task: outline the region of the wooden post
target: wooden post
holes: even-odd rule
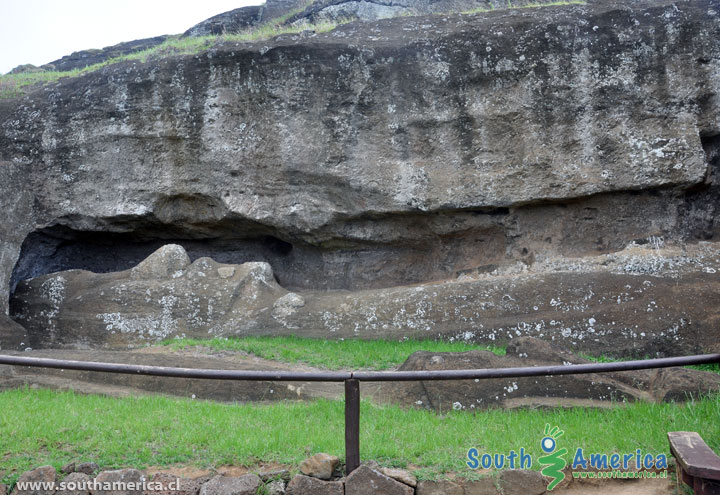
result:
[[[359,381],[356,379],[349,379],[345,381],[345,436],[346,458],[346,476],[360,466],[359,437],[360,403],[360,392]]]

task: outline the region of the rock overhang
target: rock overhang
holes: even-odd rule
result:
[[[656,235],[683,242],[689,231],[679,210],[695,210],[712,229],[713,199],[694,202],[694,191],[713,189],[707,145],[718,134],[717,101],[720,21],[712,2],[655,3],[635,2],[627,6],[608,3],[474,15],[445,15],[351,24],[325,34],[290,35],[251,44],[224,43],[201,54],[148,62],[127,62],[41,88],[20,101],[0,102],[0,158],[18,178],[2,192],[19,228],[4,230],[3,278],[8,278],[26,235],[59,225],[79,233],[130,232],[129,243],[150,239],[243,240],[272,236],[307,273],[324,266],[317,278],[293,274],[291,285],[309,287],[321,277],[338,278],[323,288],[377,288],[431,280],[517,260],[530,264],[538,257],[620,249],[633,240]],[[406,267],[389,267],[395,258]]]

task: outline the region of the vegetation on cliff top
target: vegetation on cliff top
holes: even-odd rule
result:
[[[202,53],[223,42],[250,42],[268,39],[280,35],[312,31],[322,33],[330,31],[351,20],[341,20],[333,22],[323,21],[315,23],[299,22],[284,24],[289,19],[303,9],[296,9],[259,26],[254,26],[236,34],[226,34],[213,36],[191,37],[172,36],[162,43],[152,48],[113,58],[84,68],[67,71],[42,71],[0,75],[0,99],[7,99],[21,96],[32,88],[56,81],[65,77],[74,77],[87,73],[96,71],[106,66],[121,62],[134,60],[142,62],[161,59],[171,56]],[[512,0],[508,0],[507,8],[516,9],[585,4],[585,0],[563,0],[546,3],[530,4],[519,6],[512,5]],[[488,12],[494,9],[478,8],[461,14],[474,14]]]

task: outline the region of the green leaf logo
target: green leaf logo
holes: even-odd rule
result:
[[[556,426],[551,428],[549,424],[546,424],[543,438],[541,441],[541,448],[547,455],[537,458],[540,465],[544,466],[541,472],[542,475],[552,479],[547,488],[548,491],[552,490],[566,477],[562,470],[568,465],[563,455],[567,454],[567,449],[563,448],[556,450],[557,444],[557,440],[565,433]]]

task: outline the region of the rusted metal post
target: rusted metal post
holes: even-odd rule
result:
[[[349,379],[345,381],[345,437],[346,459],[346,476],[360,466],[359,437],[360,403],[360,388],[358,379]]]

